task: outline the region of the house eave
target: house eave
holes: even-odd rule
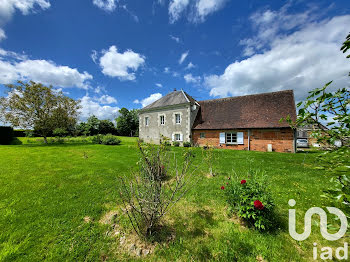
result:
[[[183,103],[174,105],[170,105],[161,107],[149,108],[142,109],[138,112],[141,114],[148,112],[153,112],[160,111],[168,109],[174,109],[182,107],[187,105],[191,105],[191,102],[185,102],[187,103]]]

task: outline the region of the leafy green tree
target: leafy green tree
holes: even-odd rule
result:
[[[53,130],[53,135],[59,137],[64,137],[68,135],[68,133],[66,129],[61,128],[57,128]]]
[[[99,121],[98,132],[100,134],[115,134],[116,130],[116,129],[113,123],[109,120],[101,120]]]
[[[296,122],[292,122],[288,116],[286,119],[293,128],[308,124],[319,126],[319,130],[316,129],[312,134],[318,141],[332,146],[337,141],[341,141],[342,147],[334,146],[319,156],[319,164],[318,169],[331,177],[330,184],[323,197],[333,201],[338,202],[346,213],[350,214],[350,123],[350,92],[349,87],[341,88],[334,92],[328,92],[327,87],[333,82],[331,81],[323,87],[312,90],[306,100],[298,104],[299,110]],[[344,53],[350,50],[350,34],[349,34],[341,49]],[[350,58],[349,54],[346,58]],[[322,125],[325,124],[327,128]]]
[[[87,136],[89,131],[88,132],[87,124],[84,122],[79,123],[76,127],[76,134],[79,136]]]
[[[80,102],[66,96],[64,96],[62,92],[53,91],[52,86],[46,87],[40,83],[36,83],[32,81],[26,83],[19,81],[17,85],[6,85],[8,89],[8,97],[0,97],[0,111],[5,121],[10,123],[15,127],[30,129],[35,129],[35,132],[44,137],[45,144],[47,141],[47,136],[52,133],[54,129],[59,128],[68,130],[76,125],[78,115],[78,111],[80,107]]]
[[[100,121],[96,116],[92,115],[87,119],[86,126],[87,134],[91,136],[96,135],[99,133],[99,127]]]
[[[350,50],[350,32],[347,37],[346,38],[346,39],[341,48],[341,52],[342,50],[344,54],[345,53],[349,50]],[[346,57],[349,58],[350,58],[350,54]],[[350,72],[349,75],[350,77]]]
[[[116,119],[117,125],[117,131],[119,135],[126,136],[134,136],[138,134],[138,127],[139,123],[138,118],[138,110],[132,109],[134,110],[129,111],[128,109],[124,108],[123,108],[119,110],[120,116]]]

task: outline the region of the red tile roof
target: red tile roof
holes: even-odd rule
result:
[[[293,121],[296,119],[296,110],[293,91],[289,90],[276,92],[259,94],[210,100],[199,101],[200,107],[197,117],[193,126],[193,129],[197,130],[212,129],[226,129],[249,128],[273,128],[290,127],[285,121],[280,124],[279,120],[290,115]]]

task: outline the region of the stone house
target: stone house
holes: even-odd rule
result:
[[[243,96],[201,101],[197,101],[181,90],[172,92],[142,109],[139,114],[140,120],[139,135],[145,142],[160,143],[163,137],[168,137],[171,141],[186,142],[190,142],[195,145],[202,146],[213,146],[219,148],[224,148],[242,150],[288,152],[295,152],[296,132],[285,122],[280,122],[281,118],[289,116],[294,120],[296,119],[296,111],[293,91],[291,90]]]

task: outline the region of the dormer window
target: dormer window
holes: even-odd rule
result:
[[[181,124],[181,115],[179,114],[175,114],[175,123],[177,124]]]

